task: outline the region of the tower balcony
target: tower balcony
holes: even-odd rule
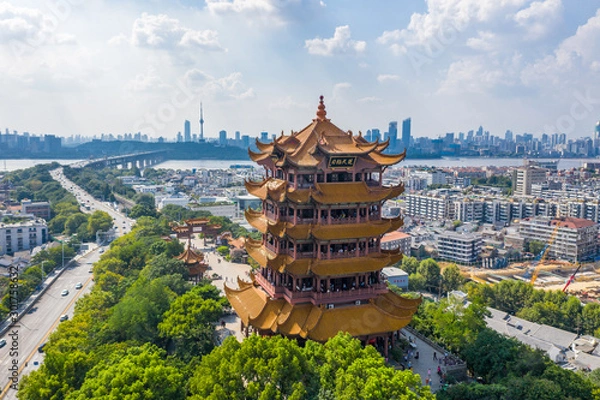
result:
[[[281,286],[275,286],[273,282],[269,282],[265,277],[260,274],[255,274],[255,280],[271,298],[278,299],[282,298],[291,304],[305,303],[309,302],[316,305],[354,302],[358,300],[366,300],[388,291],[387,285],[382,283],[367,285],[366,287],[346,290],[326,291],[317,291],[316,288],[297,289]]]

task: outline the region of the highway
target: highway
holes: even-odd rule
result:
[[[14,329],[9,330],[3,338],[7,341],[6,345],[0,349],[0,369],[7,378],[2,380],[2,392],[0,399],[16,399],[16,391],[6,384],[11,373],[10,368],[17,369],[19,373],[19,380],[30,371],[37,368],[43,359],[44,354],[37,351],[39,346],[45,342],[50,334],[60,323],[61,316],[65,314],[72,318],[75,301],[82,295],[89,292],[93,283],[90,271],[93,263],[99,259],[102,246],[89,252],[64,270],[49,288],[38,300],[31,310],[18,321]],[[82,284],[82,289],[75,289],[78,283]],[[62,290],[68,290],[68,295],[62,295]],[[11,338],[11,333],[16,334]]]
[[[40,296],[30,312],[22,317],[15,326],[15,330],[9,330],[1,339],[5,339],[7,343],[0,350],[0,370],[5,372],[1,373],[0,399],[17,400],[17,391],[11,386],[13,373],[19,380],[33,370],[38,368],[44,357],[44,353],[38,350],[60,323],[61,316],[67,315],[69,319],[72,317],[75,303],[80,296],[90,291],[93,284],[92,264],[99,259],[105,248],[91,244],[92,249],[60,274],[44,294]],[[79,203],[90,207],[80,206],[81,210],[86,213],[92,213],[96,210],[104,211],[113,217],[114,223],[118,236],[129,232],[134,221],[114,209],[110,203],[97,201],[86,192],[65,177],[60,168],[51,172],[52,177],[60,182],[62,186],[78,198]],[[54,276],[51,275],[45,282],[50,282]],[[63,290],[68,290],[68,294],[64,295]],[[14,334],[14,344],[10,332]],[[76,290],[79,283],[82,287]]]

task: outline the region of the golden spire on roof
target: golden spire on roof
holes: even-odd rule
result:
[[[316,114],[318,119],[322,121],[326,120],[325,119],[326,114],[324,102],[324,96],[321,95],[320,98],[318,109],[317,113]]]

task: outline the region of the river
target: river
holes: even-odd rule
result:
[[[417,166],[440,167],[463,167],[504,166],[506,167],[523,165],[523,159],[519,158],[442,158],[440,159],[426,159],[406,160],[399,164],[399,166]],[[204,168],[222,169],[226,169],[233,165],[242,165],[257,166],[251,161],[247,159],[245,160],[171,160],[155,165],[154,168],[159,168],[179,170],[188,170]],[[73,164],[82,160],[58,160],[36,159],[19,159],[17,160],[0,160],[0,172],[11,171],[28,168],[34,165],[48,163],[56,161],[63,165]],[[582,166],[583,162],[590,161],[600,162],[598,159],[559,159],[558,169],[563,169],[578,168]],[[538,159],[541,161],[550,161],[547,159]]]

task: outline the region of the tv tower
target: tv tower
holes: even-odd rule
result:
[[[200,125],[200,136],[199,141],[202,142],[204,141],[203,134],[203,123],[204,125],[203,112],[202,103],[201,101],[200,110],[200,121],[199,119]]]

